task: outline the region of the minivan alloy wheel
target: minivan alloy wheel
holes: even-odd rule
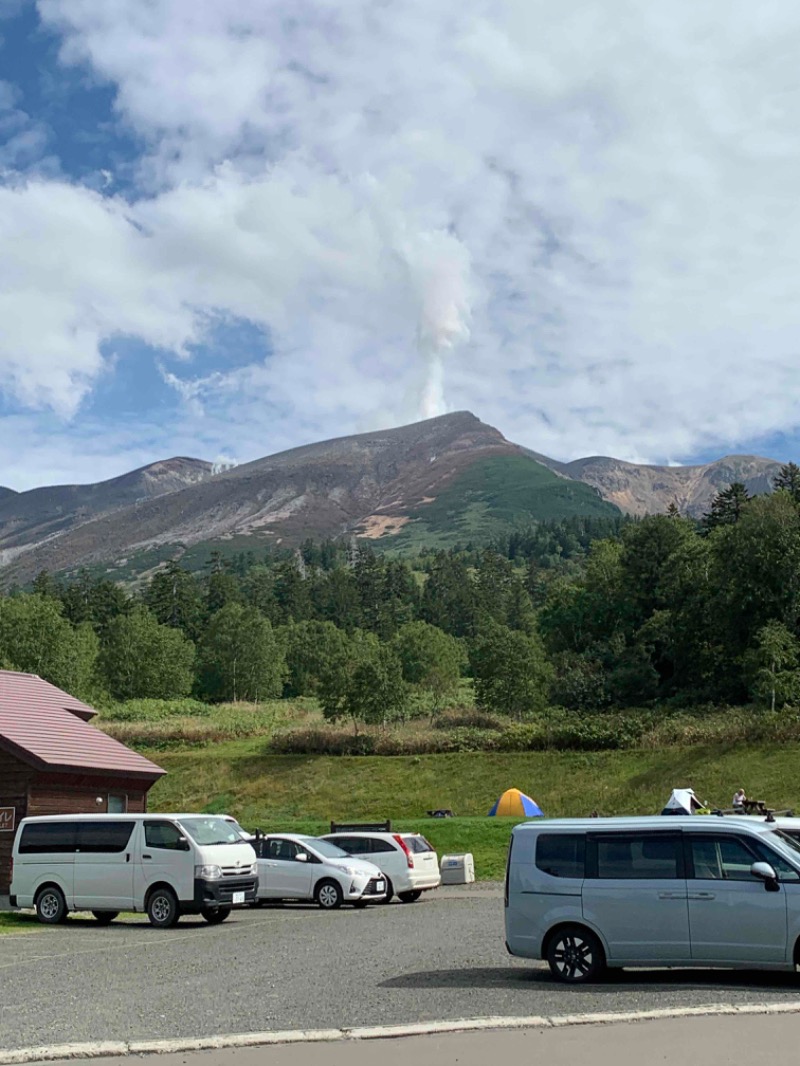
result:
[[[553,937],[548,945],[547,958],[551,971],[556,978],[567,983],[577,983],[590,981],[598,976],[604,967],[605,963],[602,947],[592,932],[576,927],[564,929]]]

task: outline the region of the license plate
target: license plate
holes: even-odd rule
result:
[[[385,891],[385,881],[380,880],[376,882],[376,891],[381,892]]]
[[[232,895],[232,902],[234,905],[239,904],[244,904],[245,900],[245,892],[241,891],[242,892],[234,892]]]

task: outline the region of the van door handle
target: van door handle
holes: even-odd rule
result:
[[[682,892],[675,891],[675,892],[664,891],[659,893],[658,896],[659,899],[665,900],[686,899],[686,894]]]
[[[715,893],[707,892],[698,892],[689,894],[688,898],[692,900],[703,901],[708,901],[716,899]]]
[[[126,863],[129,863],[130,861],[130,853],[126,853]]]
[[[152,855],[148,854],[143,854],[142,856],[143,860],[150,860],[152,859]]]

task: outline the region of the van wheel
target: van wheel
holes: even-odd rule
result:
[[[566,983],[584,983],[596,979],[605,967],[605,959],[603,950],[599,940],[591,931],[579,926],[568,926],[561,929],[550,938],[547,949],[547,959],[551,972],[556,979]]]
[[[106,911],[92,911],[92,914],[99,924],[103,925],[107,925],[114,921],[118,917],[120,912]]]
[[[417,901],[422,896],[422,892],[418,890],[413,891],[402,892],[397,895],[401,903],[412,903]]]
[[[317,887],[315,896],[317,904],[323,909],[337,909],[342,905],[343,899],[343,893],[341,888],[336,882],[329,880],[324,880]]]
[[[231,912],[231,908],[227,907],[221,907],[211,910],[204,910],[202,913],[202,917],[210,924],[219,924],[225,921],[229,916]]]
[[[38,920],[45,924],[59,924],[65,921],[68,911],[65,898],[60,889],[54,886],[43,889],[38,896],[35,904]]]
[[[158,928],[169,928],[175,925],[180,916],[177,901],[172,891],[168,888],[157,888],[150,895],[147,905],[147,914],[151,925]]]
[[[392,900],[394,893],[394,889],[391,881],[387,878],[385,878],[386,886],[386,894],[384,898],[379,901],[382,904],[388,904]]]

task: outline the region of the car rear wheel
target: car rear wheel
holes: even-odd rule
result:
[[[416,902],[420,898],[422,894],[421,890],[414,890],[405,892],[398,893],[398,897],[401,903],[411,903]]]
[[[591,931],[579,926],[566,926],[551,937],[546,952],[548,963],[554,978],[566,983],[585,983],[596,979],[605,968],[605,959],[603,949],[598,939]]]
[[[177,900],[172,891],[167,888],[158,888],[153,891],[148,900],[147,907],[148,918],[151,925],[157,928],[170,928],[176,924],[180,916]]]
[[[92,914],[99,924],[103,925],[107,925],[114,921],[118,916],[120,912],[108,911],[92,911]]]
[[[59,924],[66,920],[68,912],[65,897],[59,888],[53,886],[43,889],[38,896],[35,904],[38,920],[44,924]]]
[[[336,909],[342,906],[343,898],[343,893],[341,888],[335,881],[325,880],[320,883],[317,887],[315,897],[318,904],[323,910]]]
[[[229,916],[231,912],[231,908],[227,907],[220,907],[212,910],[203,910],[202,915],[206,922],[210,924],[219,924],[225,921]]]

